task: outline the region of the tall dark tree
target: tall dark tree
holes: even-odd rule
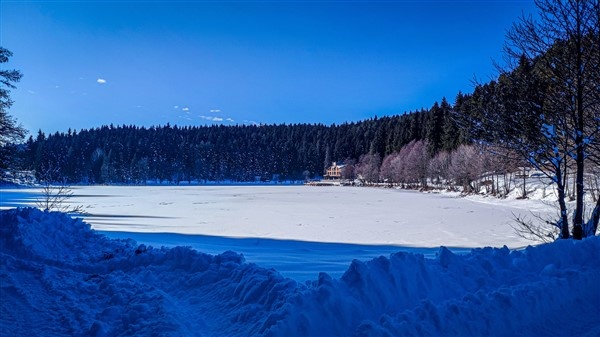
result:
[[[441,141],[441,151],[451,151],[457,148],[461,144],[467,143],[466,139],[460,131],[456,115],[455,108],[450,105],[444,98],[441,105],[441,108],[444,112],[444,117],[442,134]],[[459,92],[456,99],[455,106],[459,106],[464,104],[464,97],[461,92]]]
[[[428,150],[430,154],[435,154],[441,149],[442,145],[442,139],[444,120],[444,111],[440,107],[439,103],[435,102],[433,106],[429,111],[428,119],[426,123],[426,132],[425,136],[428,142]]]
[[[22,74],[17,70],[5,70],[0,66],[0,179],[3,178],[4,172],[11,164],[11,148],[8,146],[23,139],[26,132],[15,120],[8,112],[13,103],[10,97],[11,90],[16,88],[14,84],[21,80]],[[0,46],[0,64],[7,63],[12,55],[10,51]]]

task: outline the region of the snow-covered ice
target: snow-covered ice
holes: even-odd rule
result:
[[[278,270],[283,275],[299,281],[314,279],[322,270],[339,279],[353,259],[364,261],[403,250],[434,257],[440,245],[451,247],[453,252],[464,252],[470,248],[487,246],[517,248],[531,243],[515,235],[508,223],[512,221],[513,214],[548,213],[549,206],[539,200],[516,200],[475,197],[461,198],[454,194],[428,194],[402,190],[374,188],[295,186],[77,186],[72,188],[75,195],[71,201],[89,208],[85,221],[111,238],[134,238],[137,242],[158,247],[189,246],[205,253],[216,254],[231,250],[244,255],[247,261]],[[1,207],[7,208],[35,204],[36,189],[13,189],[0,190]]]
[[[549,206],[538,200],[518,201],[476,197],[471,200],[452,194],[428,194],[402,190],[374,188],[294,186],[79,186],[73,187],[74,197],[71,201],[90,208],[85,219],[94,228],[113,238],[132,238],[139,242],[159,247],[189,246],[205,253],[218,254],[230,249],[243,254],[247,261],[269,268],[275,268],[285,276],[301,281],[314,278],[322,271],[339,278],[353,259],[366,260],[400,251],[412,251],[432,258],[440,245],[450,247],[455,252],[469,251],[463,247],[496,246],[523,247],[531,243],[515,235],[508,223],[512,221],[513,214],[529,214],[530,210],[540,213],[548,212]],[[1,204],[6,208],[35,204],[36,189],[2,189],[0,193]]]
[[[600,288],[597,283],[600,278],[600,237],[578,241],[568,240],[512,251],[507,248],[479,248],[458,256],[445,248],[439,248],[437,257],[429,259],[420,254],[402,252],[376,258],[370,261],[353,261],[339,280],[323,272],[312,281],[300,282],[282,277],[277,271],[245,262],[241,255],[231,252],[215,255],[208,255],[190,248],[153,248],[128,240],[111,239],[91,229],[88,224],[60,213],[51,213],[28,208],[0,211],[0,334],[8,336],[352,336],[433,336],[446,335],[469,336],[598,336],[600,332]]]
[[[288,186],[74,186],[72,202],[88,207],[85,219],[96,230],[129,232],[196,234],[223,237],[277,239],[318,242],[426,247],[482,247],[487,246],[517,248],[533,243],[515,235],[514,231],[508,224],[513,221],[513,214],[530,215],[531,210],[537,214],[548,214],[554,212],[552,207],[539,200],[513,202],[491,198],[473,200],[452,195],[379,188]],[[6,199],[19,199],[16,205],[32,205],[32,190],[9,190],[0,191]],[[11,197],[11,192],[19,195]]]

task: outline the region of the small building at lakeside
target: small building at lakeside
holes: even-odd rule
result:
[[[333,162],[331,166],[327,168],[324,177],[324,179],[329,180],[338,180],[342,178],[342,170],[345,166],[347,166],[342,163]]]

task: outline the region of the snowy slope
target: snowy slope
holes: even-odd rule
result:
[[[600,278],[600,238],[596,237],[579,242],[565,241],[515,251],[488,248],[476,249],[466,255],[455,255],[442,247],[436,259],[427,259],[418,254],[398,253],[365,262],[354,261],[340,279],[334,279],[323,273],[315,280],[302,284],[282,277],[277,271],[246,263],[241,255],[231,252],[212,256],[186,247],[155,248],[138,245],[133,240],[113,240],[95,232],[85,223],[59,213],[44,213],[32,208],[0,211],[0,336],[64,336],[79,335],[102,336],[248,336],[253,335],[292,336],[489,335],[516,335],[597,336],[600,332],[600,288],[597,283]]]

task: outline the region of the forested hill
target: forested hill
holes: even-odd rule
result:
[[[451,150],[468,139],[464,132],[460,132],[454,117],[461,109],[460,104],[466,99],[459,93],[454,107],[445,100],[429,109],[395,116],[376,118],[359,122],[328,126],[319,124],[211,126],[180,127],[168,125],[148,128],[133,126],[105,126],[93,129],[46,135],[40,131],[35,139],[31,136],[21,154],[22,168],[36,170],[39,179],[43,173],[45,179],[98,184],[103,183],[142,183],[148,180],[174,183],[189,181],[252,181],[259,177],[270,179],[275,175],[281,179],[302,179],[308,176],[322,176],[325,167],[333,161],[356,160],[363,154],[370,153],[384,156],[398,150],[412,140],[428,140],[431,153],[443,150]]]

